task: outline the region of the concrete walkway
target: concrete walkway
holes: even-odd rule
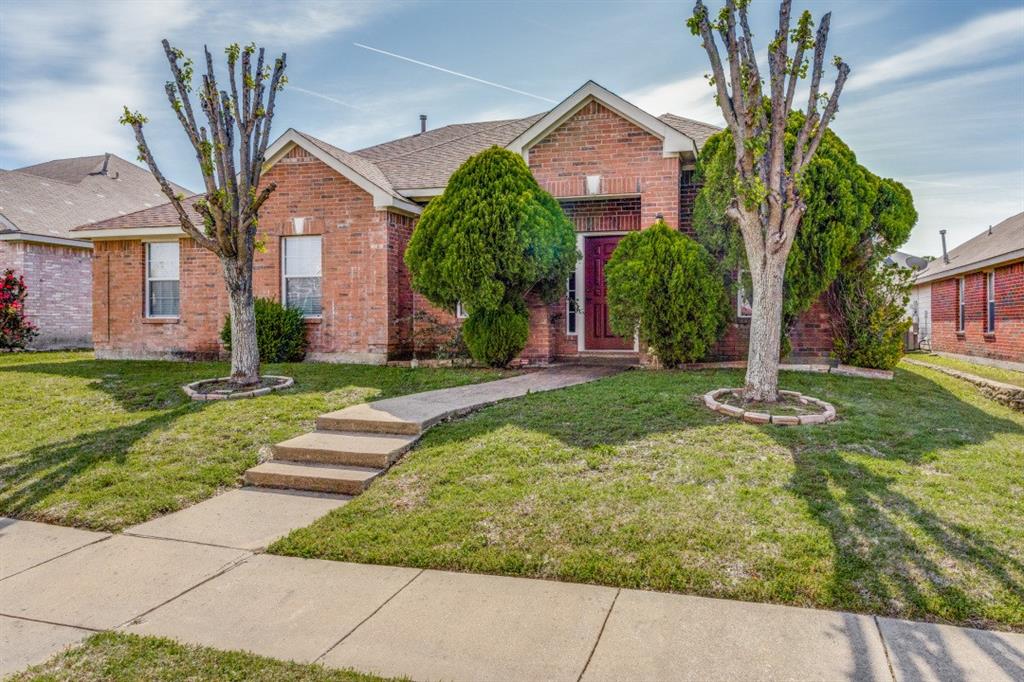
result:
[[[271,541],[348,502],[346,496],[243,488],[113,535],[0,518],[0,676],[38,662],[100,630],[114,630],[171,637],[181,641],[418,680],[494,681],[517,680],[840,680],[889,681],[1024,680],[1024,635],[926,624],[854,614],[538,580],[272,556],[261,552]],[[373,409],[426,427],[441,415],[472,409],[482,387],[462,387],[446,399],[384,401]],[[504,385],[509,392],[523,391],[518,382]]]

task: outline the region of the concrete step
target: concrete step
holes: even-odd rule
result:
[[[571,365],[590,366],[626,367],[631,367],[640,365],[639,353],[628,351],[586,351],[576,354],[556,357],[557,362]]]
[[[418,436],[383,434],[357,433],[333,431],[318,431],[298,436],[272,446],[274,460],[284,460],[296,462],[310,462],[380,468],[385,469],[399,459],[417,440]]]
[[[256,486],[352,495],[358,495],[368,487],[374,478],[383,473],[383,469],[367,467],[281,461],[273,460],[258,465],[245,472],[244,478],[246,483]]]
[[[326,431],[359,432],[377,434],[391,434],[413,436],[418,436],[424,428],[430,426],[424,420],[399,416],[378,408],[371,403],[357,405],[321,415],[317,419],[316,424],[317,430]]]

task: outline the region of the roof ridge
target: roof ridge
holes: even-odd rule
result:
[[[436,130],[439,130],[456,125],[480,125],[493,124],[488,126],[482,130],[477,130],[413,150],[383,159],[382,162],[391,162],[414,154],[418,154],[431,149],[456,142],[478,134],[486,130],[494,130],[541,114],[534,115],[516,119],[503,119],[494,121],[472,122],[457,124],[450,124]],[[412,137],[416,137],[413,135],[380,144],[388,144]],[[371,147],[365,149],[371,149]]]

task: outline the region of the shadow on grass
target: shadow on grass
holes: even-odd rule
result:
[[[1012,419],[964,401],[942,385],[913,372],[899,371],[894,382],[784,372],[782,385],[835,403],[842,420],[827,426],[786,428],[735,424],[755,437],[744,445],[756,449],[759,437],[786,448],[795,467],[785,488],[805,505],[812,519],[831,536],[832,572],[822,606],[988,627],[998,625],[1024,629],[1024,562],[980,531],[943,517],[940,494],[926,491],[927,501],[906,494],[907,467],[914,467],[914,483],[926,484],[933,462],[953,463],[958,450],[1009,436],[1011,443],[1024,443],[1024,425]],[[707,410],[698,397],[711,388],[740,385],[740,372],[719,371],[694,373],[632,373],[582,386],[506,402],[428,433],[420,447],[454,458],[443,463],[448,468],[429,494],[441,504],[483,504],[468,486],[460,492],[446,486],[463,486],[467,477],[486,477],[489,459],[506,457],[522,458],[522,470],[509,475],[547,476],[544,457],[560,458],[553,466],[589,455],[574,448],[609,449],[648,439],[684,444],[697,438],[710,455],[729,456],[729,443],[708,443],[708,428],[732,421]],[[994,485],[1011,495],[1013,470],[1006,459],[990,462],[976,452],[970,454],[972,466],[1005,468]],[[969,591],[971,573],[998,588],[999,609],[985,602],[984,590]],[[530,431],[553,437],[565,447],[550,449],[528,442]],[[334,513],[340,516],[359,514],[360,503]],[[522,479],[497,479],[493,485],[522,484]],[[485,437],[510,428],[506,441]],[[955,501],[965,505],[963,490]],[[360,522],[373,522],[373,512]]]
[[[135,423],[83,433],[62,442],[43,445],[0,461],[0,481],[4,482],[0,490],[0,502],[5,514],[24,515],[42,520],[50,520],[45,510],[40,511],[36,506],[52,494],[73,484],[76,479],[95,467],[109,462],[124,463],[133,445],[155,431],[167,428],[187,411],[179,408],[154,415]],[[67,521],[61,516],[58,521]]]

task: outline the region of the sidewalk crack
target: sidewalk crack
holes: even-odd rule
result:
[[[890,653],[877,616],[871,616],[876,627],[885,656],[888,669],[893,682],[896,682],[896,677]]]
[[[338,640],[313,661],[319,663],[332,651],[339,646],[352,634],[366,622],[374,616],[421,575],[427,569],[420,569],[411,579],[404,584],[368,615],[358,623]]]
[[[608,621],[617,601],[618,596],[621,592],[621,588],[615,590],[616,591],[611,604],[606,614],[591,650],[585,663],[576,681],[581,682],[581,681],[595,653],[604,631]]]

